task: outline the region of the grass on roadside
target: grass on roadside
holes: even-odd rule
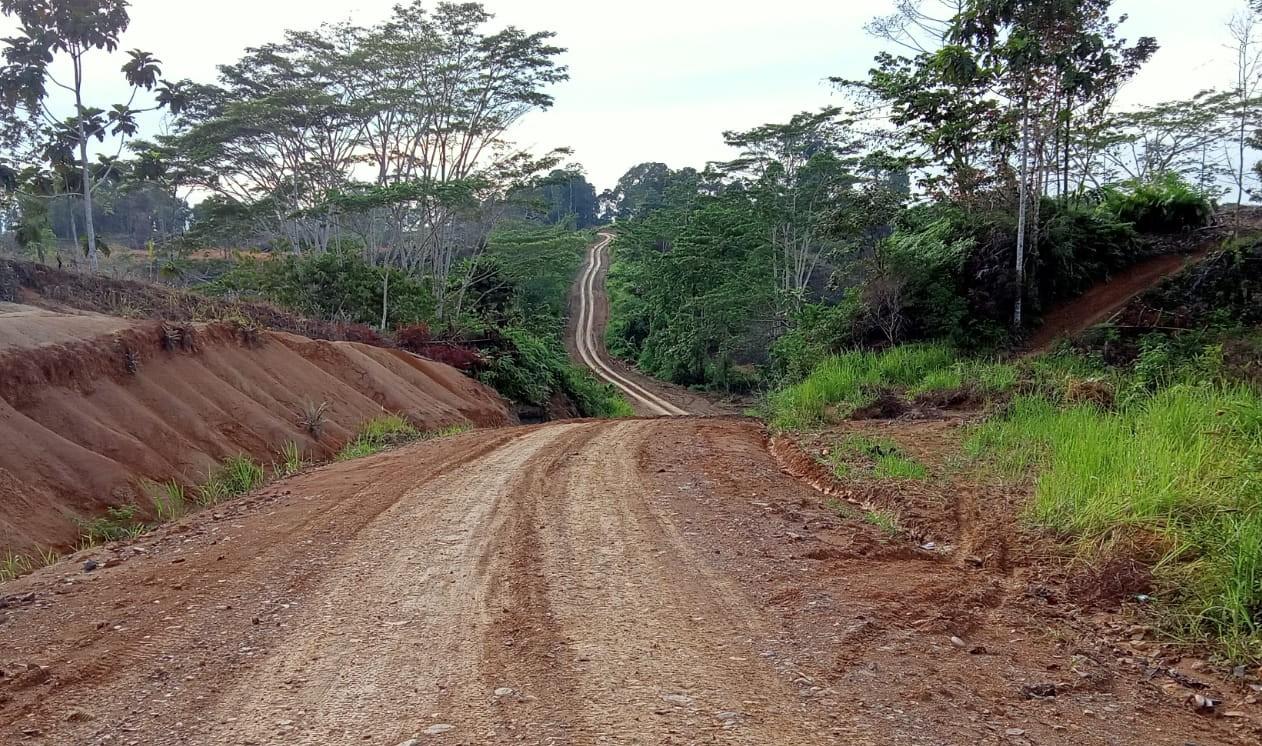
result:
[[[1262,435],[1262,396],[1250,388],[1225,385],[1174,385],[1141,402],[1111,412],[1090,404],[1064,406],[1038,395],[1017,397],[1004,415],[974,428],[965,446],[970,455],[1005,477],[1032,480],[1035,492],[1031,520],[1065,538],[1084,558],[1103,556],[1116,547],[1139,546],[1159,548],[1153,576],[1159,588],[1159,605],[1168,615],[1172,630],[1190,638],[1219,641],[1230,658],[1262,661]]]
[[[866,474],[878,478],[898,480],[923,480],[928,478],[929,472],[925,466],[907,454],[893,441],[887,438],[875,438],[861,434],[851,434],[837,444],[831,458],[831,465],[835,476],[842,479],[859,474]]]
[[[266,473],[263,466],[244,455],[229,457],[220,465],[211,470],[206,481],[197,491],[196,500],[200,506],[205,507],[216,504],[224,500],[250,492],[263,484],[266,480]]]
[[[362,426],[355,439],[346,444],[336,457],[337,461],[346,461],[373,455],[390,448],[416,441],[450,437],[470,431],[473,427],[466,423],[455,424],[433,431],[423,432],[417,429],[399,415],[387,415],[370,421]]]
[[[770,399],[772,426],[780,430],[804,430],[824,425],[831,421],[843,419],[873,402],[881,391],[895,391],[913,397],[973,387],[981,394],[1003,393],[1014,389],[1018,376],[1017,369],[1011,365],[964,359],[950,346],[939,344],[912,344],[881,351],[854,351],[830,358],[822,363],[802,382],[775,392]]]

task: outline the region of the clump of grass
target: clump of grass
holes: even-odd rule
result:
[[[4,555],[0,556],[0,582],[6,582],[15,579],[32,571],[33,569],[31,561],[28,557],[7,550]]]
[[[61,554],[51,547],[45,548],[41,547],[37,547],[41,567],[49,567],[57,563],[61,558]]]
[[[432,431],[427,432],[423,434],[422,438],[426,440],[448,438],[470,432],[474,429],[470,423],[460,423],[451,425]]]
[[[387,415],[369,421],[361,427],[355,439],[348,443],[337,456],[337,460],[345,461],[372,455],[388,448],[421,438],[421,433],[403,418],[397,415]]]
[[[81,534],[81,547],[91,547],[110,542],[132,540],[144,534],[147,528],[138,518],[139,510],[134,504],[108,507],[105,515],[79,523]]]
[[[876,460],[875,473],[878,477],[891,479],[914,480],[923,480],[928,478],[928,471],[926,467],[914,459],[901,453],[892,453],[880,457]]]
[[[306,465],[301,447],[298,443],[290,441],[281,448],[277,462],[274,467],[274,477],[279,479],[291,476],[302,470]]]
[[[890,536],[898,536],[902,531],[900,523],[900,519],[897,513],[888,509],[872,509],[865,512],[864,517],[865,521],[875,526],[884,533]]]
[[[965,446],[969,454],[1007,478],[1031,478],[1036,492],[1029,518],[1069,540],[1083,556],[1099,556],[1120,543],[1151,536],[1145,545],[1163,547],[1165,555],[1155,564],[1154,575],[1171,626],[1187,636],[1221,641],[1234,657],[1262,661],[1262,635],[1257,622],[1262,614],[1262,396],[1252,389],[1220,385],[1175,385],[1141,402],[1110,412],[1089,404],[1062,407],[1042,395],[1017,397],[1004,415],[974,428]]]
[[[833,456],[832,463],[834,474],[839,478],[846,478],[857,474],[869,474],[876,477],[890,479],[923,480],[928,478],[929,472],[925,466],[903,452],[895,442],[887,438],[875,438],[860,434],[852,434],[838,444]]]
[[[467,423],[455,424],[431,431],[421,432],[400,416],[389,415],[369,421],[362,426],[356,438],[347,444],[336,457],[338,461],[346,461],[373,455],[389,448],[420,440],[426,440],[450,437],[470,431],[473,427]]]
[[[263,484],[266,480],[266,474],[263,466],[244,455],[229,457],[220,465],[211,470],[206,481],[197,491],[197,502],[203,506],[213,505],[230,498],[250,492]]]
[[[850,352],[824,360],[803,382],[774,393],[769,400],[773,427],[783,430],[806,429],[823,425],[834,419],[843,419],[873,402],[881,390],[894,390],[913,396],[972,388],[983,394],[990,395],[1008,392],[1016,386],[1019,373],[1014,365],[962,359],[953,348],[940,344],[912,344],[877,352],[865,351]]]
[[[173,480],[162,484],[152,483],[145,486],[145,491],[153,505],[155,514],[159,521],[164,522],[178,520],[188,513],[188,504],[184,487],[178,482]]]

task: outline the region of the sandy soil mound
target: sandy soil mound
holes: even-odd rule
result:
[[[447,366],[398,351],[345,342],[316,341],[279,332],[244,332],[225,324],[185,326],[175,331],[156,322],[133,322],[92,314],[61,314],[13,304],[0,305],[0,552],[73,544],[79,535],[76,520],[100,513],[106,506],[133,503],[149,506],[140,485],[145,480],[199,483],[214,464],[237,453],[272,462],[284,443],[297,442],[309,459],[332,455],[362,423],[385,412],[404,414],[422,429],[467,422],[482,426],[504,425],[511,418],[499,395]],[[298,424],[306,402],[328,402],[325,426],[318,442]]]

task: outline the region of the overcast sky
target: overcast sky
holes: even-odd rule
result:
[[[556,105],[552,110],[526,118],[512,135],[517,142],[541,150],[568,145],[600,189],[611,186],[628,167],[647,160],[662,161],[676,168],[728,157],[721,134],[724,130],[747,128],[839,101],[826,81],[829,76],[862,77],[879,47],[862,29],[871,16],[889,12],[894,0],[762,0],[642,0],[616,3],[581,0],[485,0],[501,23],[557,32],[572,79],[554,90]],[[246,47],[277,40],[285,28],[312,28],[326,21],[350,20],[366,25],[384,19],[395,0],[219,0],[193,3],[180,0],[132,0],[132,28],[124,38],[124,48],[143,48],[162,58],[168,78],[212,79],[216,64],[236,59]],[[1203,0],[1193,3],[1164,0],[1116,0],[1116,11],[1131,15],[1122,32],[1129,39],[1148,34],[1157,37],[1163,49],[1123,94],[1123,103],[1132,104],[1188,96],[1204,88],[1231,84],[1230,56],[1223,47],[1226,22],[1245,0]],[[99,69],[103,80],[117,77],[117,63]]]

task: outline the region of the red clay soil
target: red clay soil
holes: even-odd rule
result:
[[[1158,256],[1132,266],[1107,281],[1097,285],[1082,295],[1057,307],[1045,315],[1042,326],[1031,336],[1026,345],[1027,353],[1034,354],[1046,351],[1061,340],[1071,338],[1109,319],[1124,308],[1135,298],[1167,278],[1204,259],[1213,246],[1218,246],[1218,241],[1189,255],[1176,254]]]
[[[78,539],[76,520],[97,516],[106,506],[135,503],[144,510],[151,506],[140,485],[146,480],[200,483],[214,464],[239,453],[270,463],[285,443],[296,442],[310,460],[328,457],[364,422],[385,412],[402,414],[424,429],[468,422],[481,426],[507,425],[510,417],[499,395],[448,367],[400,351],[344,342],[315,341],[279,332],[244,332],[225,324],[187,326],[188,342],[170,350],[161,323],[129,321],[91,314],[62,314],[9,304],[0,307],[0,549],[30,554],[38,547],[66,547]],[[318,443],[298,422],[305,403],[329,402],[326,421]]]
[[[136,545],[93,549],[0,589],[0,742],[128,746],[280,744],[846,744],[1216,744],[1257,742],[1257,709],[1237,687],[1206,672],[1188,675],[1155,661],[1152,640],[1041,585],[1020,560],[978,564],[947,547],[928,550],[827,505],[819,494],[779,470],[755,422],[682,418],[609,422],[578,422],[480,432],[317,469],[159,530]],[[959,547],[981,513],[941,494],[922,508],[942,514],[940,542]],[[1198,714],[1185,700],[1196,693],[1221,701],[1215,714]]]

